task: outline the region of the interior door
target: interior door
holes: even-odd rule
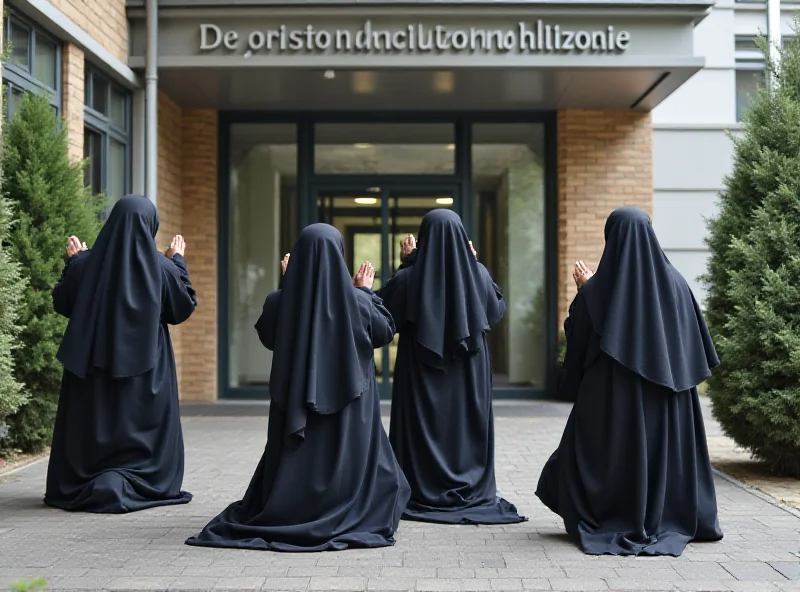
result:
[[[357,188],[320,188],[316,190],[318,220],[335,226],[344,237],[345,259],[352,276],[363,261],[370,261],[375,266],[376,276],[373,288],[376,292],[387,282],[400,264],[401,256],[400,243],[409,234],[417,234],[423,215],[436,208],[453,208],[455,204],[453,189],[438,190],[384,186]],[[392,343],[375,352],[376,372],[382,399],[391,399],[391,385],[399,335]]]

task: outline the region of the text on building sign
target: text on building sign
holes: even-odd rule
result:
[[[357,53],[491,52],[546,53],[565,53],[576,52],[609,53],[624,52],[629,46],[632,37],[628,31],[616,29],[612,26],[596,30],[572,30],[538,20],[532,24],[521,22],[514,29],[488,29],[476,27],[448,27],[443,25],[409,24],[405,29],[376,29],[369,20],[359,30],[339,29],[329,30],[308,25],[303,30],[282,25],[275,29],[255,30],[244,36],[235,30],[225,30],[214,24],[200,24],[200,51],[211,51],[222,49],[233,52],[241,52],[247,57],[256,53],[291,53],[314,52]]]

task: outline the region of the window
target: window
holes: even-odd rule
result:
[[[57,40],[31,22],[13,12],[4,20],[4,33],[10,53],[9,59],[3,64],[3,89],[8,119],[12,118],[24,92],[32,92],[48,98],[56,114],[60,114],[61,102],[61,45]]]
[[[90,160],[85,172],[85,183],[93,192],[105,195],[108,202],[106,213],[115,202],[130,190],[130,162],[131,94],[126,90],[95,70],[87,64],[85,83],[85,104],[84,157]]]

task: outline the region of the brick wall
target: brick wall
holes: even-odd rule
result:
[[[652,215],[653,201],[652,156],[652,130],[650,114],[624,110],[591,110],[576,109],[559,111],[557,128],[558,160],[558,286],[559,330],[577,289],[571,276],[575,260],[583,260],[595,270],[604,246],[604,227],[606,219],[613,209],[626,205],[638,206]]]
[[[63,58],[62,62],[63,79],[62,102],[62,114],[66,123],[69,143],[69,156],[74,161],[80,161],[84,155],[84,111],[85,89],[84,82],[85,78],[84,57],[83,51],[72,43],[65,43],[63,49]]]
[[[185,110],[182,115],[181,150],[182,225],[183,235],[187,242],[187,259],[193,284],[198,294],[199,307],[182,329],[182,367],[181,398],[185,400],[213,400],[217,398],[217,209],[218,205],[217,186],[217,112],[208,110]]]
[[[49,0],[52,4],[91,36],[113,55],[124,63],[127,63],[128,53],[128,26],[125,8],[125,0]]]

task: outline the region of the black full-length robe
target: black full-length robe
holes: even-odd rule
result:
[[[378,297],[369,290],[354,288],[344,261],[342,236],[331,226],[316,224],[304,229],[295,245],[282,287],[268,296],[256,329],[264,346],[275,352],[270,383],[271,403],[266,447],[243,499],[230,505],[196,536],[186,540],[189,545],[297,552],[382,547],[394,544],[394,535],[409,496],[409,486],[397,463],[381,422],[380,402],[373,361],[374,349],[388,344],[394,336],[394,323]]]
[[[154,239],[159,223],[154,205],[142,196],[128,196],[118,201],[93,249],[71,257],[52,295],[56,312],[71,319],[59,356],[64,369],[47,476],[45,504],[66,510],[105,513],[125,513],[163,505],[189,503],[192,494],[181,491],[184,471],[184,453],[174,356],[167,324],[177,325],[189,318],[197,303],[184,258],[176,254],[170,259],[157,252]],[[101,343],[103,351],[95,351]]]
[[[503,295],[484,266],[477,262],[469,249],[468,239],[458,216],[446,210],[434,210],[425,217],[419,235],[419,248],[408,257],[380,293],[393,317],[400,334],[395,365],[389,440],[411,487],[411,496],[404,519],[451,524],[498,524],[524,521],[512,504],[497,495],[494,465],[494,425],[492,405],[492,372],[486,332],[501,320],[506,309]]]
[[[560,396],[575,401],[559,446],[543,468],[536,494],[547,507],[562,517],[567,532],[578,537],[586,554],[639,555],[680,555],[690,541],[715,541],[721,539],[714,485],[697,388],[718,361],[699,310],[684,279],[672,268],[658,245],[646,214],[629,208],[616,211],[607,223],[605,252],[597,272],[577,294],[564,327],[568,341]]]

